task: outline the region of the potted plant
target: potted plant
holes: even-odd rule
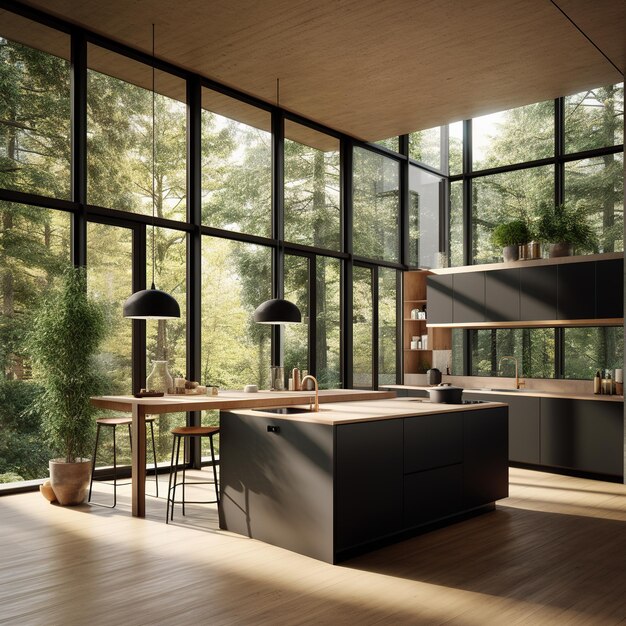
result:
[[[104,380],[98,370],[94,358],[106,333],[105,312],[101,305],[88,296],[86,286],[86,272],[84,268],[69,267],[63,272],[59,284],[50,290],[34,313],[31,328],[27,340],[28,351],[33,363],[35,376],[42,390],[35,401],[35,409],[42,415],[42,425],[52,449],[62,456],[49,462],[51,485],[57,500],[63,505],[75,505],[84,501],[89,484],[91,465],[89,454],[92,441],[95,408],[90,404],[90,396],[103,392]]]
[[[514,261],[518,260],[519,256],[519,246],[527,244],[531,239],[531,235],[529,227],[523,220],[517,219],[509,222],[500,224],[495,227],[492,233],[492,242],[497,246],[503,248],[503,257],[505,262]]]
[[[549,244],[549,257],[556,257],[572,255],[574,247],[579,252],[595,252],[598,248],[598,241],[590,222],[586,208],[582,205],[562,204],[553,206],[542,202],[539,206],[538,230],[543,241]]]

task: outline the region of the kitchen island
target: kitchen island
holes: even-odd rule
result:
[[[331,563],[397,539],[493,509],[497,500],[508,496],[508,432],[507,405],[493,402],[456,405],[427,403],[415,397],[324,404],[320,411],[283,414],[262,410],[221,411],[220,423],[220,527]]]

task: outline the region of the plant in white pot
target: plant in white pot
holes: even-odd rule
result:
[[[52,288],[35,311],[27,342],[29,354],[33,362],[34,374],[42,390],[35,402],[37,411],[41,414],[43,428],[52,449],[62,456],[49,462],[51,485],[57,500],[63,505],[76,505],[84,501],[89,484],[91,464],[89,453],[92,443],[95,409],[90,402],[90,396],[99,394],[104,390],[105,382],[95,360],[99,345],[105,337],[107,325],[103,306],[87,295],[85,268],[69,267],[64,271],[59,284]]]
[[[596,252],[598,248],[598,239],[591,225],[587,209],[581,204],[571,204],[551,205],[547,203],[541,203],[538,208],[539,217],[537,229],[540,234],[542,241],[549,244],[549,257],[569,256],[573,254],[574,248],[578,253],[589,252]]]
[[[527,244],[532,239],[530,230],[527,224],[522,220],[519,219],[497,225],[492,232],[492,241],[494,245],[503,248],[503,257],[505,262],[514,261],[518,260],[519,256],[519,246]]]

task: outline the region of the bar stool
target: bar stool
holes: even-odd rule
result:
[[[166,514],[166,524],[173,519],[176,490],[177,485],[182,485],[182,500],[177,503],[182,503],[182,514],[185,515],[185,503],[204,504],[217,503],[219,507],[219,495],[217,473],[216,469],[213,436],[219,432],[219,427],[196,427],[185,426],[172,429],[173,440],[169,482],[168,487]],[[182,482],[178,483],[178,472],[181,440],[184,440],[183,456],[185,457],[185,453],[187,441],[194,437],[209,438],[214,481],[213,482],[216,496],[216,500],[212,501],[185,501],[185,485],[198,484],[211,484],[211,481],[207,481],[185,482],[185,467],[183,463],[182,476]]]
[[[132,452],[132,433],[131,429],[132,421],[132,417],[122,416],[118,417],[104,418],[100,418],[96,420],[97,428],[92,464],[92,468],[88,499],[87,501],[91,503],[92,488],[96,465],[96,459],[101,426],[104,427],[112,428],[113,436],[113,467],[114,477],[113,479],[114,491],[113,505],[106,505],[94,502],[93,504],[107,508],[116,508],[117,482],[117,465],[116,442],[116,427],[127,425],[129,437],[130,447]],[[156,487],[156,496],[158,499],[158,473],[154,429],[155,416],[146,416],[145,420],[150,426],[154,465],[154,471]]]

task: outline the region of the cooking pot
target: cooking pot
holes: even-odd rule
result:
[[[444,383],[437,386],[426,389],[429,393],[431,402],[437,403],[462,404],[462,396],[463,388]]]
[[[427,371],[427,380],[429,385],[439,385],[442,381],[442,375],[440,370],[436,368],[432,368]]]

